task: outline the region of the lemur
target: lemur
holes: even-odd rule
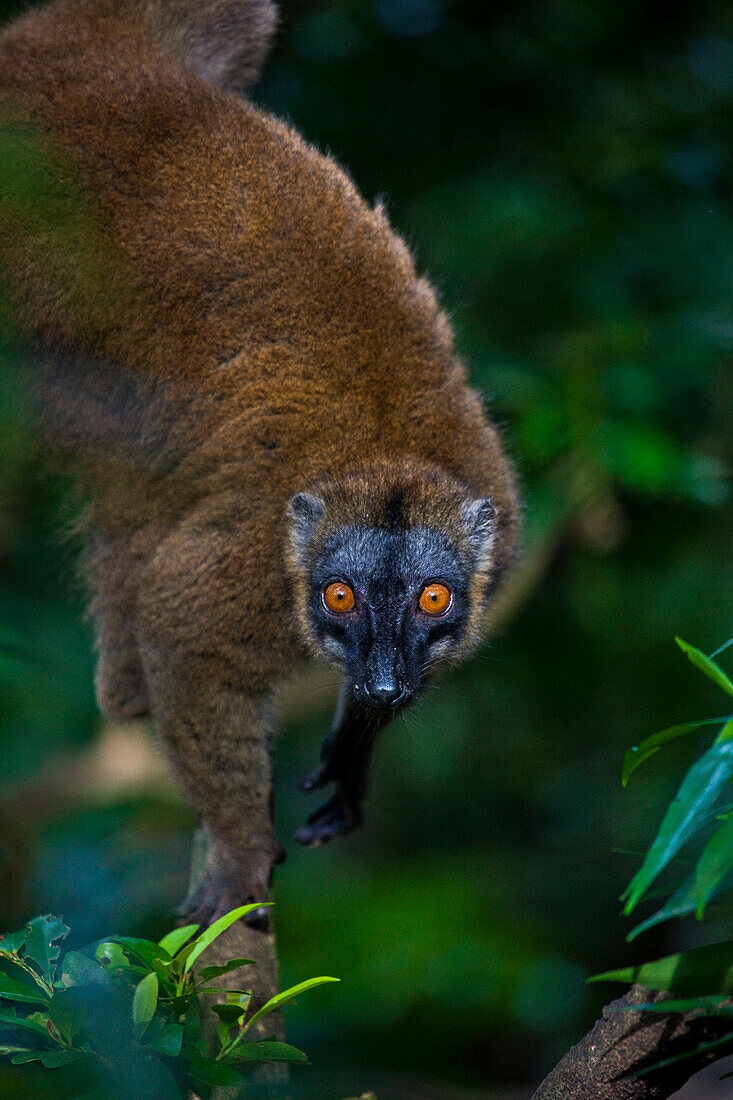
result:
[[[318,767],[302,786],[309,791],[333,783],[333,793],[295,836],[302,845],[319,845],[360,825],[371,752],[379,732],[419,695],[437,666],[466,656],[478,643],[485,610],[516,550],[518,509],[513,473],[499,436],[454,349],[451,325],[381,206],[366,203],[342,167],[240,93],[257,78],[278,18],[272,0],[54,0],[9,24],[0,37],[0,124],[5,149],[21,150],[24,170],[0,184],[0,265],[16,331],[32,367],[33,389],[44,436],[75,474],[84,500],[85,571],[98,650],[96,689],[101,710],[121,718],[149,715],[207,832],[208,853],[205,877],[184,905],[185,918],[207,924],[238,903],[267,898],[273,865],[283,854],[272,824],[271,728],[273,692],[305,655],[323,659],[345,674],[340,700]]]

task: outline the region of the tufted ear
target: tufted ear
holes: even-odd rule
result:
[[[311,547],[320,520],[325,512],[325,503],[321,498],[305,492],[299,492],[291,499],[288,509],[288,514],[291,520],[291,541],[296,559],[305,567],[308,559],[308,553]]]
[[[466,503],[461,508],[462,517],[470,543],[476,555],[477,565],[488,563],[496,531],[497,508],[489,498],[480,498]]]

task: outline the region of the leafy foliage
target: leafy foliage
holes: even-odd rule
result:
[[[308,1063],[305,1053],[277,1040],[247,1041],[252,1026],[305,990],[339,979],[320,977],[301,982],[251,1011],[252,992],[243,990],[224,990],[214,984],[217,978],[253,960],[234,959],[223,965],[194,969],[194,963],[208,946],[235,921],[257,908],[259,903],[234,909],[199,935],[197,924],[174,930],[157,942],[129,937],[114,937],[62,955],[60,946],[70,930],[57,916],[34,917],[22,930],[0,937],[0,1054],[17,1066],[34,1063],[54,1072],[73,1066],[74,1095],[103,1098],[114,1088],[114,1096],[174,1100],[188,1096],[192,1088],[205,1100],[215,1086],[237,1085],[250,1067],[261,1062]],[[226,1003],[212,1006],[218,1018],[215,1051],[209,1052],[202,1032],[200,996],[213,993],[224,994]],[[49,1084],[43,1095],[52,1095],[53,1085]]]
[[[693,1005],[697,1005],[697,998],[704,999],[704,1007],[713,1007],[718,1010],[721,1001],[733,994],[733,942],[725,941],[670,955],[654,961],[606,972],[593,977],[592,981],[610,980],[627,983],[638,983],[687,998],[681,1010],[686,1011]],[[728,1013],[733,1020],[733,1008],[729,1008]]]
[[[694,913],[701,920],[711,899],[733,887],[733,807],[718,805],[733,776],[733,714],[719,718],[688,722],[656,733],[626,754],[623,777],[624,785],[639,764],[670,740],[708,725],[722,726],[713,743],[691,766],[666,814],[640,868],[624,892],[625,912],[629,915],[648,892],[652,884],[689,841],[708,837],[689,875],[656,912],[631,932],[629,940],[662,921]],[[591,981],[614,981],[640,984],[674,995],[672,999],[633,1007],[646,1011],[691,1013],[731,1020],[731,1032],[673,1059],[689,1057],[708,1046],[724,1047],[733,1042],[733,940],[698,947],[651,961],[594,975]],[[676,642],[694,666],[728,695],[733,695],[733,682],[714,658],[732,644],[730,640],[711,656],[677,637]],[[659,1068],[673,1060],[667,1059],[647,1068]]]
[[[632,913],[652,884],[688,841],[701,835],[712,820],[719,823],[706,845],[691,875],[659,911],[632,932],[631,937],[661,920],[694,911],[701,920],[708,902],[727,885],[727,876],[733,869],[733,826],[730,807],[720,807],[719,802],[733,776],[733,714],[716,719],[705,719],[672,727],[651,736],[626,754],[623,775],[624,784],[639,764],[660,748],[667,741],[707,725],[720,724],[721,728],[712,745],[690,768],[668,810],[639,870],[632,879],[623,895],[626,915]],[[733,695],[733,683],[716,661],[678,637],[676,642],[692,663],[728,695]]]

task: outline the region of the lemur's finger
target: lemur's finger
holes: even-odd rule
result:
[[[298,786],[302,792],[309,792],[321,788],[335,778],[332,755],[323,753],[321,761],[315,770],[301,781]],[[329,743],[325,742],[324,748]]]
[[[306,825],[300,828],[296,833],[294,838],[296,842],[305,846],[319,846],[334,838],[350,831],[353,827],[351,816],[348,812],[340,795],[336,793],[311,814]]]
[[[329,781],[325,774],[326,769],[321,767],[315,771],[298,783],[299,791],[307,793],[322,787]]]

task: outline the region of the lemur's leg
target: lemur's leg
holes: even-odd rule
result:
[[[362,821],[362,802],[365,797],[372,754],[378,734],[394,718],[394,712],[371,707],[355,700],[350,685],[347,681],[342,688],[331,731],[323,742],[319,767],[301,783],[301,790],[312,791],[334,781],[336,789],[334,795],[311,814],[306,825],[296,832],[295,841],[307,846],[318,846],[359,827]]]
[[[270,667],[263,668],[264,650],[242,642],[252,611],[241,598],[247,587],[247,545],[236,530],[240,520],[234,501],[211,498],[177,524],[159,544],[140,577],[136,627],[154,727],[164,741],[187,796],[203,822],[207,840],[207,858],[203,878],[183,907],[187,918],[206,925],[236,906],[268,899],[273,864],[283,858],[272,821],[272,770],[269,745],[271,726]]]
[[[140,717],[149,714],[148,693],[134,628],[137,578],[141,557],[140,547],[135,546],[135,539],[95,537],[85,556],[85,571],[94,593],[90,608],[95,627],[98,656],[95,683],[98,705],[103,712],[113,717],[124,718]]]
[[[199,672],[177,667],[170,657],[145,645],[143,655],[154,726],[164,740],[188,798],[201,817],[208,845],[204,875],[178,913],[187,919],[207,926],[234,907],[257,901],[269,901],[273,865],[285,857],[277,839],[272,818],[272,769],[269,745],[271,705],[267,695],[252,695],[214,677],[203,679]],[[266,921],[266,909],[253,917]]]

